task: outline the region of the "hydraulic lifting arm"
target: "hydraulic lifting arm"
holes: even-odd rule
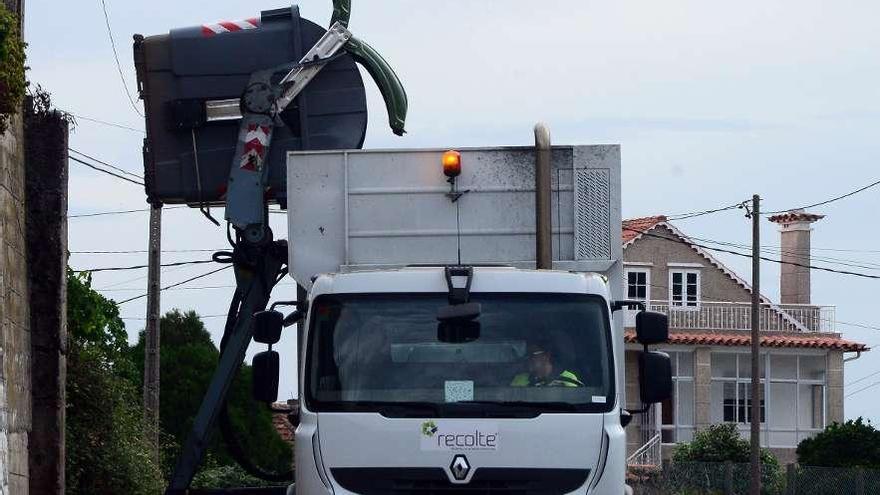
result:
[[[347,28],[350,15],[350,0],[335,0],[331,27],[298,63],[256,72],[251,75],[249,83],[238,103],[242,114],[235,154],[229,175],[226,202],[226,218],[235,228],[237,241],[230,260],[234,265],[237,286],[235,314],[231,308],[228,324],[232,331],[226,335],[221,357],[174,470],[167,494],[184,493],[189,486],[203,457],[213,428],[225,404],[228,390],[240,366],[253,335],[253,314],[265,309],[274,286],[286,271],[287,250],[285,241],[273,241],[268,222],[268,210],[264,195],[268,180],[268,168],[265,163],[269,155],[274,127],[283,124],[279,116],[324,67],[345,51],[362,65],[376,82],[385,100],[392,132],[403,135],[407,109],[407,97],[400,80],[384,59],[369,45],[353,37]],[[275,75],[287,72],[276,84]]]
[[[268,167],[264,166],[271,144],[274,126],[280,123],[279,115],[324,67],[342,52],[347,52],[366,69],[378,86],[386,104],[392,131],[398,135],[403,135],[408,103],[405,91],[398,77],[381,55],[366,43],[354,37],[347,29],[350,13],[350,0],[334,0],[333,24],[325,34],[287,74],[278,84],[271,84],[272,77],[278,68],[254,73],[240,103],[242,115],[236,150],[228,181],[226,219],[241,232],[246,242],[258,244],[266,240],[267,218],[263,196],[268,180]]]

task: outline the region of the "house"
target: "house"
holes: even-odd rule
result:
[[[777,304],[763,296],[760,317],[762,386],[755,394],[751,387],[750,330],[752,289],[749,284],[717,259],[703,243],[687,236],[662,216],[624,220],[622,238],[624,246],[625,294],[628,299],[644,300],[649,309],[669,315],[670,337],[668,344],[658,347],[672,357],[673,397],[635,419],[627,429],[629,464],[656,464],[671,455],[673,444],[691,440],[696,430],[720,422],[737,423],[744,438],[749,438],[750,407],[753,397],[760,399],[761,445],[770,448],[783,463],[795,461],[796,444],[834,422],[844,420],[844,362],[868,350],[865,345],[843,339],[836,333],[834,307],[813,304],[810,299],[810,270],[802,265],[809,265],[811,224],[824,217],[797,210],[769,218],[780,227],[782,248],[781,297]],[[642,348],[635,341],[633,313],[626,316],[626,392],[628,408],[639,408],[637,352]]]

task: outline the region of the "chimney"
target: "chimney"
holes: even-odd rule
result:
[[[783,263],[781,267],[780,290],[781,295],[780,300],[781,304],[811,304],[811,288],[810,269],[800,265],[810,265],[811,233],[811,224],[823,218],[825,215],[811,214],[799,209],[782,214],[771,216],[769,220],[779,225],[781,236],[781,259]]]

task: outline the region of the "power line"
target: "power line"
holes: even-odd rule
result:
[[[83,273],[87,272],[91,273],[113,271],[123,271],[148,268],[149,265],[135,265],[137,266],[117,267],[108,267],[79,270],[75,270],[75,273]],[[215,262],[212,260],[195,260],[191,261],[187,261],[164,264],[160,265],[160,267],[170,267],[200,264],[211,263]]]
[[[777,211],[763,212],[762,215],[769,215],[787,213],[793,210],[799,210],[797,209],[805,210],[811,208],[828,204],[849,197],[876,186],[880,185],[880,180],[879,180],[845,194],[821,202],[792,209],[782,210]]]
[[[192,281],[206,277],[230,268],[234,265],[231,264],[215,270],[199,275],[174,284],[169,285],[160,289],[160,292],[174,288]],[[117,306],[136,300],[147,297],[147,293],[141,295],[127,299],[117,303]]]
[[[216,318],[224,318],[228,316],[225,314],[218,314],[216,315],[197,315],[199,319]],[[144,317],[120,317],[120,319],[125,320],[145,321],[148,320]]]
[[[812,259],[826,263],[867,269],[872,270],[880,270],[880,264],[865,261],[844,259],[828,257],[816,256],[779,249],[762,248],[761,251],[771,253],[787,254],[801,259],[808,260]],[[734,247],[742,249],[750,249],[751,246],[744,244],[720,241],[691,236],[688,238],[715,244]]]
[[[135,132],[142,134],[147,134],[143,130],[121,124],[106,121],[94,118],[84,116],[65,110],[63,112],[72,116],[78,120],[83,120],[108,126],[118,128]]]
[[[863,381],[867,379],[877,375],[880,374],[880,371],[876,371],[852,382],[845,384],[845,386],[850,386]]]
[[[144,186],[144,182],[139,182],[129,178],[104,169],[100,168],[89,163],[76,157],[68,155],[69,159],[82,164],[88,167],[93,169],[126,181],[137,185]]]
[[[667,220],[671,221],[688,219],[711,214],[726,211],[733,209],[742,209],[744,206],[744,202],[734,204],[714,209],[671,215],[667,215]]]
[[[124,214],[136,213],[145,212],[149,212],[151,208],[145,208],[143,209],[139,209],[123,210],[99,212],[94,213],[84,214],[69,215],[68,218],[82,218],[102,216]],[[164,206],[163,209],[169,209],[190,208],[186,205],[174,205],[170,206]]]
[[[861,392],[865,391],[874,387],[878,385],[880,385],[880,381],[876,381],[864,387],[857,390],[846,395],[845,398],[848,398]]]
[[[94,162],[101,164],[119,172],[127,175],[132,176],[143,181],[143,177],[108,163],[72,148],[68,146],[68,151],[71,151],[80,155]]]
[[[116,211],[100,212],[88,214],[83,214],[69,215],[68,218],[82,218],[102,216],[108,215],[123,214],[133,213],[138,212],[149,211],[149,209],[134,209],[130,210],[122,210]]]
[[[684,240],[675,239],[650,233],[645,231],[624,226],[623,229],[651,237],[654,237],[681,244],[698,247],[712,251],[721,252],[751,259],[752,255],[730,250],[708,246],[694,242],[688,242]],[[816,270],[873,279],[880,279],[880,275],[874,275],[862,273],[815,266],[811,265],[793,262],[787,262],[759,255],[759,259],[774,263],[801,267]]]
[[[128,279],[105,286],[101,288],[94,288],[98,291],[101,291],[127,284],[133,282],[139,281],[148,278],[146,274],[135,278]],[[187,266],[181,266],[179,267],[173,267],[167,270],[165,273],[179,271]]]
[[[139,254],[148,253],[148,250],[105,250],[99,251],[69,251],[70,254]],[[215,252],[227,248],[219,248],[215,249],[174,249],[162,250],[162,253],[190,253],[211,252]]]
[[[137,107],[127,85],[123,72],[119,58],[115,42],[112,31],[106,4],[105,0],[101,0],[102,8],[109,38],[118,71],[124,90],[132,108],[140,117],[144,117],[144,116]]]
[[[174,291],[195,290],[206,290],[225,289],[236,288],[236,285],[216,285],[214,286],[207,286],[185,287],[178,287],[166,290]],[[140,288],[126,288],[124,289],[111,289],[107,290],[95,289],[101,292],[112,292],[135,291],[140,291]],[[275,286],[295,286],[295,283],[280,283]]]

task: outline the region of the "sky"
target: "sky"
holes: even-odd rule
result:
[[[370,116],[365,148],[452,147],[531,144],[534,122],[548,122],[556,144],[621,144],[624,217],[700,211],[736,203],[760,194],[764,211],[788,209],[825,200],[878,180],[880,99],[880,31],[875,27],[880,8],[874,1],[707,2],[483,1],[355,0],[350,30],[379,50],[398,72],[409,94],[408,134],[403,139],[390,134],[380,93],[365,74]],[[50,92],[58,109],[143,130],[143,121],[128,103],[108,38],[100,0],[72,2],[28,0],[26,9],[29,79]],[[131,56],[131,35],[165,34],[172,28],[253,17],[263,10],[289,6],[282,1],[257,3],[226,0],[149,1],[106,0],[124,79],[133,92],[135,77]],[[875,209],[880,205],[880,187],[813,210],[828,216],[813,231],[814,256],[835,257],[864,267],[829,266],[880,275],[880,237]],[[880,316],[872,310],[880,280],[813,271],[813,303],[834,305],[842,336],[873,346],[880,344]],[[69,219],[70,251],[146,250],[148,213]],[[143,189],[70,162],[69,214],[146,208]],[[163,263],[205,259],[210,253],[169,251],[225,248],[225,234],[192,209],[167,209],[163,216]],[[142,173],[141,133],[80,119],[70,138],[70,147],[136,173]],[[203,289],[163,292],[161,309],[193,309],[202,315],[215,341],[219,341],[233,281],[229,270],[187,285]],[[752,227],[739,209],[675,222],[682,231],[695,237],[748,244]],[[94,274],[93,286],[118,301],[146,292],[146,270]],[[845,365],[846,394],[880,381],[880,355],[872,351]],[[69,262],[75,269],[146,264],[146,254],[74,254]],[[846,398],[846,417],[880,418],[880,385]],[[276,348],[282,355],[281,400],[295,396],[295,336],[290,331]],[[143,327],[146,302],[144,298],[121,306],[131,341]],[[331,11],[331,0],[306,0],[300,3],[302,16],[327,26]],[[762,264],[762,293],[778,301],[779,265]],[[163,269],[163,286],[209,271],[207,265]],[[748,259],[722,254],[717,256],[746,280],[752,277]],[[764,220],[761,231],[764,244],[779,246],[777,227]],[[288,279],[274,293],[279,300],[296,296]],[[273,215],[275,237],[287,237],[282,215]],[[249,356],[263,347],[252,344]]]

